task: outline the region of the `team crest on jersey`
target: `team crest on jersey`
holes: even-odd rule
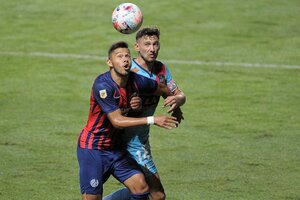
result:
[[[158,75],[159,81],[160,83],[165,84],[166,82],[165,76],[163,75]]]
[[[99,93],[101,98],[103,99],[107,97],[107,93],[105,89],[104,90],[100,90]]]
[[[133,68],[131,71],[135,73],[136,73],[140,70],[137,68]]]

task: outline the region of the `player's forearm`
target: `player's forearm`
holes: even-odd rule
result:
[[[178,88],[173,92],[173,94],[175,97],[177,105],[177,107],[182,106],[186,101],[186,97],[184,93]]]
[[[141,118],[137,118],[122,116],[120,108],[116,110],[107,114],[107,116],[113,126],[120,129],[124,128],[137,126],[144,125],[150,125],[154,124],[155,125],[163,128],[170,129],[177,127],[178,123],[177,118],[172,116],[163,116],[165,115],[157,116],[150,116]]]
[[[107,116],[113,126],[120,129],[130,127],[142,125],[146,125],[147,123],[147,119],[146,117],[142,118],[136,118],[123,116],[120,109],[118,109],[112,112],[107,114]]]
[[[165,98],[168,96],[172,95],[172,94],[167,86],[164,84],[159,83],[156,91],[154,94],[160,96],[164,97]]]
[[[177,127],[178,123],[176,117],[170,116],[150,116],[142,118],[135,118],[123,116],[122,117],[120,109],[117,110],[107,114],[107,116],[113,126],[120,129],[130,127],[144,125],[150,125],[154,124],[155,125],[163,128],[170,129]]]
[[[118,116],[120,117],[115,118],[112,120],[111,121],[112,125],[116,128],[122,129],[124,128],[136,126],[143,125],[147,125],[147,119],[146,117],[142,118],[135,118],[122,116]]]

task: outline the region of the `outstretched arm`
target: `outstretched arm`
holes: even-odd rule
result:
[[[127,117],[123,116],[120,109],[119,109],[107,114],[107,115],[113,126],[120,129],[123,128],[136,126],[143,125],[149,125],[153,124],[163,128],[170,129],[174,128],[177,126],[178,122],[176,121],[176,117],[168,116],[152,116],[140,118]]]

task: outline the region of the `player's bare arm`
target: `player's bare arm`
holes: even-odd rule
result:
[[[168,96],[164,101],[164,107],[170,106],[170,107],[167,112],[169,113],[173,113],[171,115],[175,117],[176,117],[177,120],[179,124],[180,124],[183,119],[184,119],[183,114],[180,108],[180,106],[181,106],[186,102],[186,98],[183,92],[178,88],[177,87],[174,91],[172,96]]]
[[[176,117],[170,116],[153,116],[140,118],[136,118],[123,116],[120,109],[118,109],[108,114],[107,115],[107,116],[114,127],[121,129],[124,128],[142,125],[149,125],[153,124],[163,128],[169,129],[176,128],[178,123],[176,119]]]
[[[163,106],[166,107],[170,106],[170,107],[167,112],[170,113],[172,112],[177,108],[183,105],[186,101],[186,97],[182,91],[178,88],[177,87],[173,93],[173,95],[169,96],[166,98],[165,98]]]
[[[157,89],[154,94],[155,95],[161,96],[165,98],[171,95],[173,95],[170,91],[168,87],[164,84],[160,83],[158,83]]]

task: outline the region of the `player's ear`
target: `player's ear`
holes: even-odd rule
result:
[[[139,46],[137,42],[136,42],[134,46],[135,50],[138,51],[139,51]]]
[[[111,59],[107,59],[107,62],[106,62],[109,67],[112,68],[113,68],[113,65]]]

